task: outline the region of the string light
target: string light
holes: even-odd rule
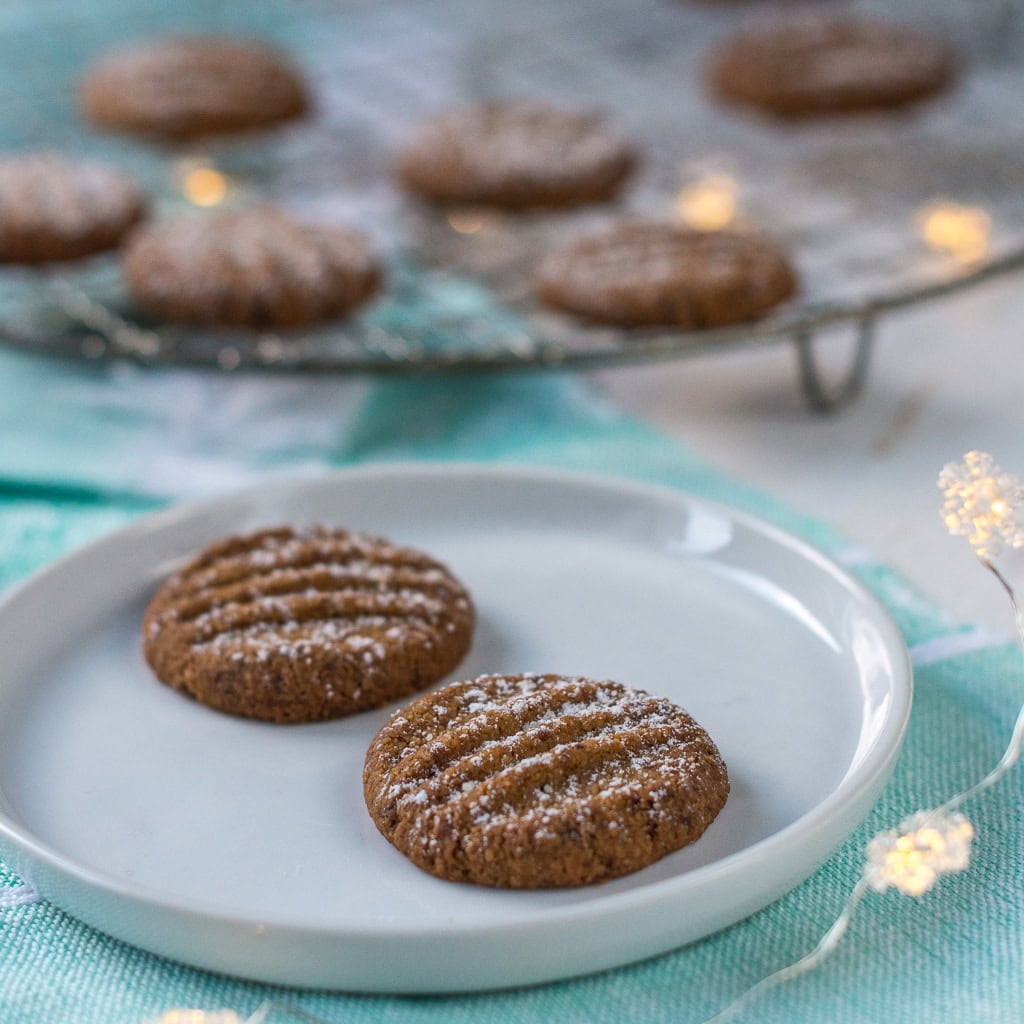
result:
[[[760,980],[703,1024],[722,1024],[737,1017],[765,993],[818,967],[836,950],[854,914],[867,892],[883,893],[890,889],[917,898],[931,890],[943,876],[968,870],[975,832],[970,820],[956,808],[991,787],[1019,762],[1024,742],[1024,709],[1021,705],[1006,749],[996,765],[979,781],[951,797],[939,807],[915,812],[895,829],[878,834],[867,845],[861,874],[833,924],[809,953]],[[992,572],[1010,599],[1021,647],[1024,651],[1024,618],[1013,587],[991,560],[1007,547],[1024,547],[1024,530],[1019,519],[1024,506],[1024,487],[1016,476],[1002,472],[990,454],[972,450],[958,463],[948,463],[940,472],[938,485],[943,494],[942,519],[952,534],[966,536],[983,567]]]
[[[156,1018],[149,1020],[144,1024],[269,1024],[288,1021],[294,1024],[328,1024],[323,1019],[291,1005],[274,1001],[266,1001],[258,1006],[251,1016],[243,1019],[233,1010],[206,1011],[198,1009],[185,1009],[181,1008],[169,1009]]]
[[[675,201],[676,213],[686,225],[698,231],[711,232],[725,229],[735,220],[738,207],[739,185],[730,175],[712,172],[680,188]]]
[[[1019,519],[1020,510],[1024,507],[1024,485],[1013,475],[1002,472],[988,453],[971,451],[958,463],[949,463],[940,472],[938,485],[945,499],[942,511],[943,521],[952,534],[966,536],[977,554],[984,559],[998,556],[1006,546],[1016,548],[1024,546],[1024,528]]]
[[[930,890],[943,874],[963,872],[969,866],[971,845],[974,835],[974,828],[963,814],[934,810],[917,813],[906,819],[897,829],[878,835],[868,843],[865,876],[873,891],[883,892],[892,886],[905,894],[917,897]]]
[[[231,1010],[204,1011],[199,1009],[183,1009],[178,1008],[165,1011],[158,1017],[147,1022],[147,1024],[247,1024],[238,1014]]]
[[[491,210],[467,208],[450,211],[447,216],[448,225],[458,234],[471,235],[493,226],[498,221],[498,215]]]
[[[231,179],[225,174],[206,162],[194,159],[180,161],[177,174],[181,190],[186,199],[194,205],[202,207],[211,207],[219,205],[227,199],[233,187]]]
[[[931,249],[949,254],[959,262],[966,264],[975,263],[984,257],[987,252],[992,220],[983,208],[964,205],[945,199],[937,199],[924,204],[915,215],[915,225],[919,236]]]

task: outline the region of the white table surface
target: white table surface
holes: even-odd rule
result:
[[[1024,276],[1017,275],[984,284],[970,291],[882,321],[865,390],[852,404],[832,416],[813,415],[802,405],[793,344],[783,343],[645,366],[601,371],[593,377],[618,403],[683,442],[717,468],[768,491],[802,512],[826,520],[900,571],[955,617],[1009,633],[1013,627],[1010,607],[994,578],[982,570],[965,540],[949,536],[939,517],[941,496],[935,484],[940,467],[975,447],[990,451],[1002,468],[1024,478]],[[1024,556],[1014,553],[999,564],[1017,584],[1024,586]],[[822,349],[831,361],[839,362],[849,351],[847,338],[836,334]]]

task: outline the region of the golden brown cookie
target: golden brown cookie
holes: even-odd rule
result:
[[[370,535],[323,526],[301,528],[279,527],[226,539],[208,547],[157,589],[143,620],[143,647],[148,662],[159,680],[211,707],[232,714],[283,723],[331,719],[385,704],[436,683],[459,664],[470,646],[475,614],[468,592],[446,567],[426,554]]]
[[[720,811],[730,791],[726,768],[711,738],[686,712],[671,702],[613,682],[552,675],[488,675],[426,694],[394,713],[370,744],[364,768],[364,794],[369,813],[384,836],[419,867],[443,879],[507,888],[540,888],[591,884],[631,873],[698,839]]]
[[[74,259],[116,247],[126,233],[144,217],[146,203],[142,193],[129,176],[106,165],[92,161],[72,161],[50,153],[42,152],[0,158],[0,262],[36,263]]]
[[[819,16],[743,31],[721,46],[710,61],[708,77],[712,90],[722,98],[782,117],[798,118],[905,106],[940,92],[952,82],[956,65],[949,48],[929,35],[880,22]]]
[[[178,140],[266,127],[301,116],[310,105],[302,78],[282,53],[257,41],[214,36],[182,36],[137,43],[115,51],[100,59],[86,74],[79,87],[79,104],[86,117],[100,129]]]
[[[126,286],[141,310],[163,320],[208,325],[263,327],[289,327],[305,325],[348,314],[376,292],[383,274],[366,238],[355,231],[330,226],[301,224],[280,210],[263,206],[244,210],[197,214],[144,226],[130,236],[125,245],[122,270]]]
[[[515,209],[570,206],[613,198],[636,163],[633,148],[594,114],[565,111],[535,102],[494,102],[441,115],[427,122],[400,153],[397,166],[399,178],[412,191],[428,199],[443,202],[476,203]]]
[[[665,325],[692,328],[721,326],[755,319],[796,291],[796,277],[782,249],[766,237],[728,232],[699,232],[666,222],[626,221],[570,242],[542,259],[536,279],[537,294],[547,304],[596,321],[632,326]]]

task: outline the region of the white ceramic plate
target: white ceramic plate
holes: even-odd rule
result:
[[[0,607],[0,849],[13,867],[68,912],[117,937],[196,966],[268,981],[339,989],[403,992],[456,991],[545,981],[634,961],[698,939],[761,908],[807,876],[868,812],[890,772],[910,710],[911,678],[905,647],[889,616],[861,586],[811,548],[763,523],[671,490],[565,474],[458,466],[363,468],[313,480],[289,481],[147,518],[58,562],[17,589]],[[148,594],[176,561],[217,537],[267,523],[316,521],[356,527],[424,548],[446,561],[474,594],[480,619],[473,650],[457,675],[542,670],[616,679],[678,701],[709,729],[730,768],[733,794],[701,841],[628,878],[579,890],[504,892],[438,881],[416,869],[379,836],[363,808],[360,773],[366,745],[392,708],[330,723],[282,727],[230,718],[192,702],[153,680],[139,653],[139,622]]]

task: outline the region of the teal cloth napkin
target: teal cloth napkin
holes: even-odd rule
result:
[[[743,990],[813,947],[856,882],[867,839],[979,778],[1001,754],[1024,690],[1019,651],[982,631],[956,624],[931,606],[896,574],[825,526],[722,474],[602,399],[579,379],[562,374],[401,380],[346,386],[335,391],[336,407],[314,382],[283,381],[264,386],[245,378],[221,378],[219,383],[179,373],[146,377],[52,367],[43,371],[12,356],[5,369],[23,381],[63,387],[65,405],[41,409],[23,400],[20,431],[12,435],[14,416],[0,408],[0,587],[166,500],[167,495],[211,488],[218,478],[217,456],[227,483],[297,462],[304,465],[349,465],[382,460],[480,460],[531,463],[658,481],[754,513],[814,542],[857,574],[891,610],[915,658],[916,696],[908,736],[892,782],[866,823],[816,874],[776,903],[738,925],[690,947],[633,966],[538,988],[456,997],[378,997],[292,991],[219,977],[166,961],[90,930],[35,894],[0,864],[0,1021],[2,1024],[138,1024],[172,1007],[231,1008],[244,1018],[267,999],[288,1003],[336,1024],[469,1024],[500,1019],[512,1024],[687,1024],[703,1020]],[[919,901],[897,894],[869,895],[846,940],[822,969],[767,994],[741,1019],[765,1024],[878,1024],[880,1021],[1019,1022],[1024,1007],[1024,819],[1019,771],[967,809],[977,829],[975,860],[968,873],[944,879]],[[197,456],[203,446],[195,431],[166,432],[167,406],[153,403],[158,391],[229,394],[222,390],[227,379],[247,393],[234,418],[224,417],[224,449]],[[310,406],[326,419],[300,445],[266,433],[258,443],[235,438],[226,427],[258,429],[262,395],[270,409],[277,394],[283,411],[308,394]],[[146,468],[147,459],[119,461],[132,447],[176,462],[182,472],[160,483]],[[106,403],[137,384],[148,394],[125,421]],[[191,486],[187,469],[198,462],[204,486]],[[995,585],[979,569],[978,587]]]

